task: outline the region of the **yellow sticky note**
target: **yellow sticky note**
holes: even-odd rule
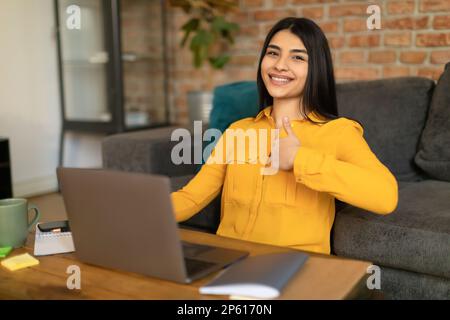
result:
[[[14,271],[28,267],[37,265],[39,264],[39,260],[38,260],[27,253],[24,254],[15,256],[1,261],[1,265],[2,265],[11,271]]]

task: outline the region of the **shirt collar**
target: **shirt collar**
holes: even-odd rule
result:
[[[259,120],[265,116],[265,117],[269,119],[271,118],[272,106],[268,106],[258,113],[258,114],[254,119],[255,122],[259,121]],[[309,118],[310,118],[315,121],[320,122],[324,121],[323,120],[323,119],[319,117],[312,111],[307,114]],[[292,120],[295,121],[305,121],[303,120]]]
[[[266,116],[268,118],[272,117],[270,116],[272,107],[269,106],[269,107],[264,108],[263,110],[259,112],[257,116],[256,116],[254,120],[255,122],[260,120],[263,116]]]

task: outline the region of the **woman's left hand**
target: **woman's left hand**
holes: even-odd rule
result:
[[[294,133],[289,121],[289,117],[283,117],[283,125],[287,134],[287,137],[279,138],[279,169],[288,171],[293,169],[294,160],[297,153],[301,145],[300,141]]]

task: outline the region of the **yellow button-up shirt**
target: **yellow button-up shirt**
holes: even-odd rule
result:
[[[280,170],[274,175],[262,175],[261,168],[268,165],[265,158],[248,151],[251,145],[248,138],[244,157],[237,161],[238,146],[234,145],[234,155],[219,163],[212,163],[211,157],[220,151],[229,156],[230,148],[227,142],[228,130],[221,136],[208,161],[186,186],[171,194],[177,222],[187,220],[202,209],[222,191],[221,206],[221,219],[217,234],[222,236],[322,253],[330,254],[330,234],[335,215],[335,198],[352,205],[379,214],[388,214],[395,210],[398,200],[398,186],[395,177],[376,157],[363,137],[363,128],[356,122],[343,117],[316,125],[306,120],[291,120],[291,126],[301,145],[295,157],[293,170],[289,171]],[[275,124],[271,114],[271,107],[267,107],[254,118],[246,118],[233,123],[229,129],[242,129],[246,132],[251,129],[264,135],[256,135],[258,142],[269,144],[266,152],[270,153],[270,129],[275,129]],[[309,117],[316,121],[324,120],[310,112]],[[284,129],[280,129],[280,138],[286,137],[286,133]],[[267,131],[267,139],[262,140]]]

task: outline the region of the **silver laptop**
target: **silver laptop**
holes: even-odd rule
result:
[[[188,283],[227,266],[247,256],[247,252],[183,242],[180,239],[178,228],[174,215],[170,195],[170,182],[168,177],[155,175],[132,173],[99,169],[57,168],[57,174],[67,213],[74,242],[76,255],[81,261],[101,266],[133,272],[182,283]]]

